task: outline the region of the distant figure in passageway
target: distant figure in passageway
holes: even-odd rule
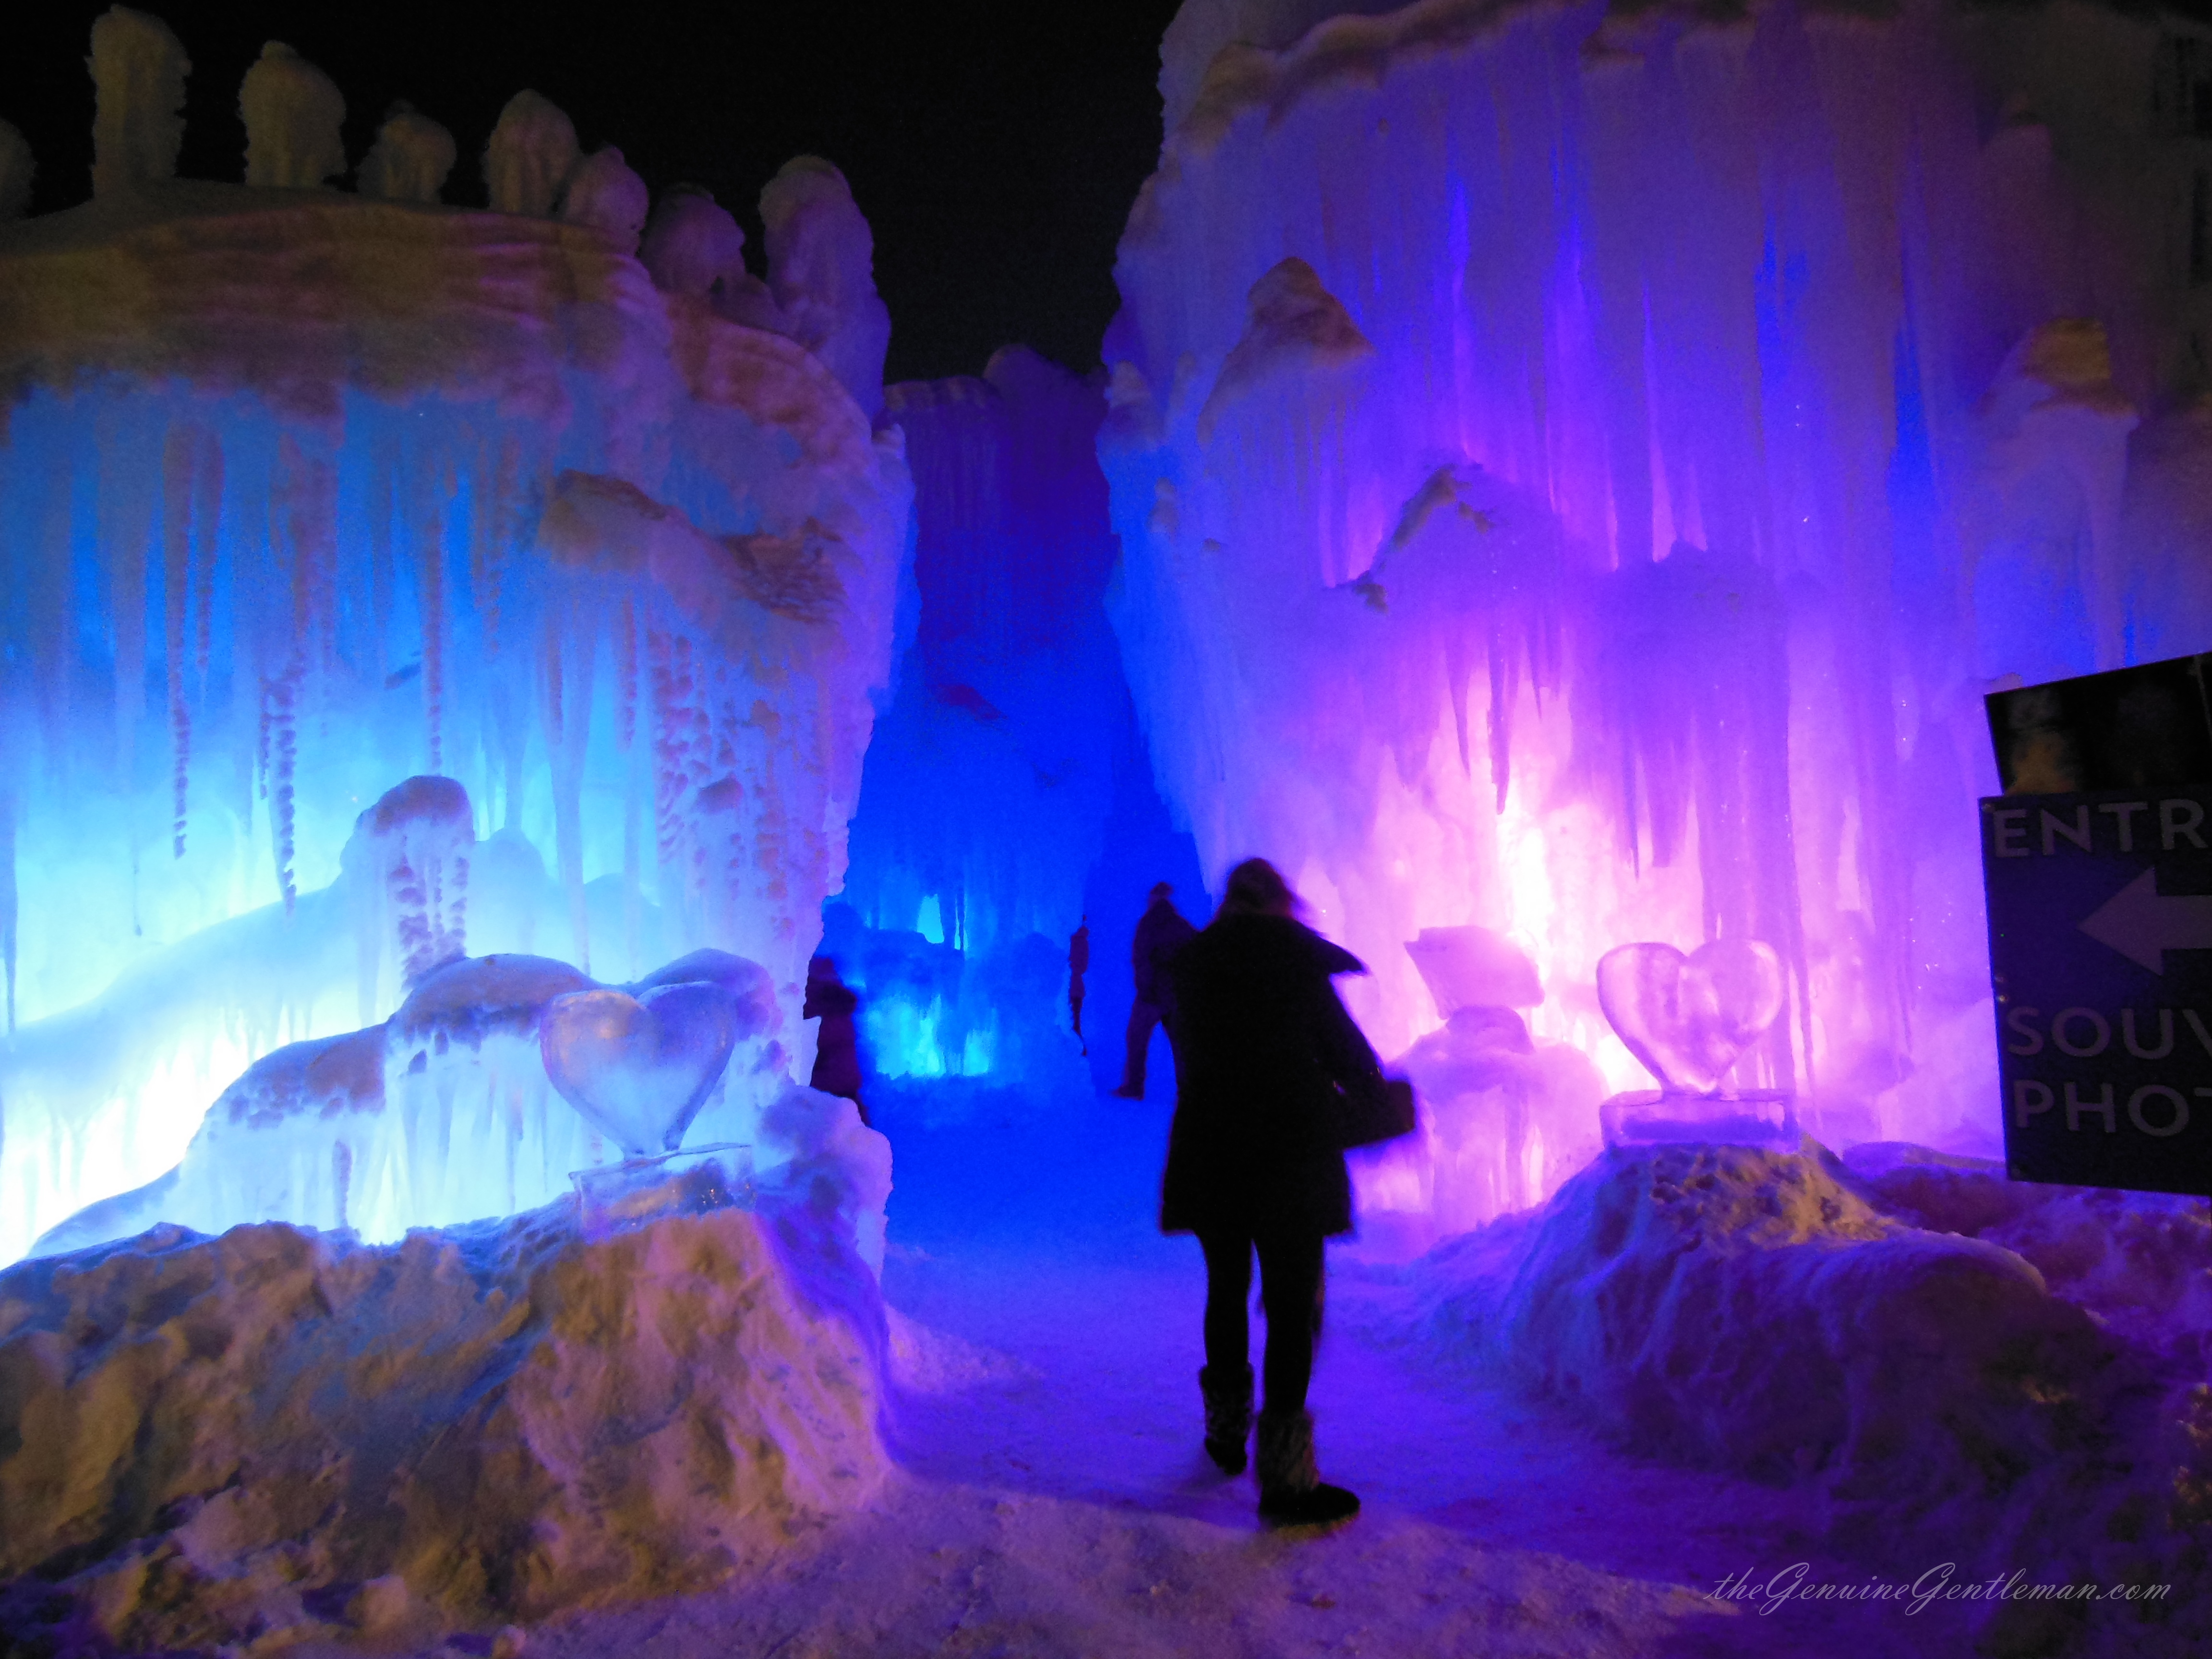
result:
[[[1132,951],[1135,994],[1127,1030],[1124,1078],[1115,1093],[1122,1098],[1144,1098],[1150,1037],[1166,1013],[1170,989],[1165,969],[1170,959],[1197,932],[1176,908],[1170,883],[1160,882],[1151,890],[1150,903],[1135,930]]]
[[[1319,1481],[1306,1397],[1322,1320],[1324,1237],[1351,1231],[1351,1196],[1335,1105],[1339,1094],[1384,1087],[1376,1056],[1335,994],[1333,975],[1365,971],[1358,960],[1296,921],[1299,902],[1272,865],[1254,858],[1231,871],[1217,917],[1176,954],[1169,968],[1173,1016],[1168,1023],[1179,1082],[1160,1208],[1163,1231],[1196,1233],[1206,1258],[1206,1365],[1200,1373],[1209,1455],[1226,1474],[1244,1469],[1254,1395],[1247,1309],[1255,1250],[1267,1323],[1264,1407],[1258,1417],[1256,1467],[1261,1518],[1274,1526],[1336,1522],[1357,1513],[1358,1500],[1350,1491]]]
[[[1087,1058],[1087,1043],[1083,1037],[1081,1014],[1085,995],[1085,976],[1090,963],[1090,939],[1086,915],[1070,939],[1068,953],[1069,972],[1068,995],[1073,1030],[1079,1038],[1081,1053]]]
[[[811,958],[801,1017],[818,1020],[816,1058],[809,1085],[823,1092],[853,1100],[865,1125],[869,1124],[868,1110],[861,1097],[862,1076],[858,1049],[856,1018],[858,995],[842,981],[834,958],[819,954]]]

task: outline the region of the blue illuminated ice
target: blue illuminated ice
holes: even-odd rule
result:
[[[560,1095],[589,1122],[634,1158],[677,1148],[711,1090],[719,1083],[738,1035],[738,1000],[721,985],[707,981],[662,984],[636,994],[609,988],[566,993],[548,1004],[540,1017],[540,1044],[549,1079]]]
[[[118,8],[94,27],[95,199],[0,228],[0,560],[12,601],[0,624],[0,828],[13,1040],[0,1058],[0,1261],[76,1212],[178,1168],[209,1105],[271,1050],[378,1026],[457,955],[539,957],[618,984],[703,948],[755,963],[769,985],[780,1066],[805,1070],[800,996],[823,901],[836,888],[908,546],[908,479],[899,433],[872,433],[884,341],[864,221],[827,163],[808,163],[781,185],[769,265],[796,310],[738,322],[706,298],[662,290],[633,255],[645,191],[613,149],[580,158],[568,118],[535,94],[512,101],[488,146],[494,212],[438,204],[453,146],[434,121],[396,112],[364,164],[361,197],[312,188],[334,167],[336,88],[274,46],[244,88],[252,185],[173,179],[186,58],[165,25]],[[467,1181],[422,1210],[396,1187],[372,1199],[391,1217],[490,1214],[509,1155],[487,1140]],[[398,813],[389,836],[356,822],[407,778],[451,780]],[[510,1078],[503,1059],[462,1088],[493,1090]]]
[[[793,1085],[778,988],[762,965],[715,948],[695,950],[625,986],[605,986],[566,962],[514,949],[469,952],[471,915],[497,944],[520,936],[519,913],[533,907],[549,924],[564,909],[553,883],[516,883],[514,853],[474,841],[469,799],[450,778],[408,779],[362,815],[334,889],[301,897],[286,932],[325,934],[321,948],[272,965],[307,979],[323,975],[331,1003],[358,993],[373,1009],[396,981],[397,1008],[359,1030],[289,1043],[258,1059],[222,1091],[168,1170],[47,1228],[35,1248],[41,1255],[125,1237],[162,1221],[213,1233],[248,1220],[352,1230],[370,1241],[538,1206],[568,1193],[573,1173],[684,1143],[743,1143],[767,1181],[801,1180],[834,1167],[831,1186],[864,1256],[879,1265],[890,1153],[883,1138],[862,1127],[850,1103]],[[177,1042],[204,1011],[125,981],[139,1012],[174,1022]],[[257,941],[235,925],[193,939],[201,963]],[[47,1036],[38,1052],[63,1066],[103,1028],[79,1023],[76,1047]]]

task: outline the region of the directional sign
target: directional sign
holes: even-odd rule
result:
[[[2212,948],[2212,896],[2161,895],[2158,890],[2156,869],[2148,869],[2080,924],[2081,932],[2162,977],[2166,973],[2166,952]]]
[[[2212,785],[1984,799],[1981,816],[2008,1164],[2018,1180],[2212,1195]]]

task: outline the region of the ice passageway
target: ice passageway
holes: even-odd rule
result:
[[[1955,1610],[1791,1605],[1766,1616],[1706,1595],[1728,1574],[1808,1561],[1813,1577],[1861,1583],[1869,1571],[1806,1541],[1817,1523],[1805,1498],[1721,1475],[1683,1471],[1612,1451],[1563,1415],[1434,1361],[1405,1341],[1390,1274],[1333,1253],[1329,1315],[1312,1394],[1325,1474],[1360,1491],[1365,1510],[1352,1526],[1320,1539],[1267,1534],[1255,1525],[1250,1481],[1217,1476],[1200,1451],[1197,1389],[1203,1278],[1193,1240],[1161,1237],[1152,1224],[1170,1108],[1158,1085],[1143,1104],[1105,1097],[1048,1115],[940,1128],[879,1116],[899,1158],[885,1283],[902,1374],[890,1437],[902,1473],[880,1506],[803,1540],[767,1576],[691,1598],[581,1614],[531,1632],[532,1658],[726,1654],[1285,1655],[1818,1656],[1906,1659],[1972,1649]]]

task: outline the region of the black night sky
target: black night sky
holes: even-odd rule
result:
[[[588,9],[495,0],[143,0],[179,35],[192,61],[181,173],[191,177],[238,179],[245,139],[235,106],[239,82],[266,40],[283,40],[331,75],[348,99],[347,149],[358,161],[389,104],[403,97],[453,131],[461,154],[446,197],[459,205],[483,200],[477,158],[504,101],[519,88],[534,87],[568,112],[586,149],[613,143],[654,190],[683,179],[704,185],[748,227],[749,253],[758,265],[757,191],[793,154],[823,154],[842,167],[876,234],[876,276],[894,321],[887,377],[898,380],[979,372],[992,349],[1017,341],[1078,368],[1089,368],[1117,302],[1110,268],[1123,217],[1158,151],[1158,45],[1176,0],[1041,5],[1034,0],[972,0],[958,4],[808,0],[775,4],[615,3]],[[0,115],[25,132],[40,166],[34,212],[70,206],[88,196],[93,88],[83,66],[91,23],[110,0],[41,0],[11,9],[0,62]]]

